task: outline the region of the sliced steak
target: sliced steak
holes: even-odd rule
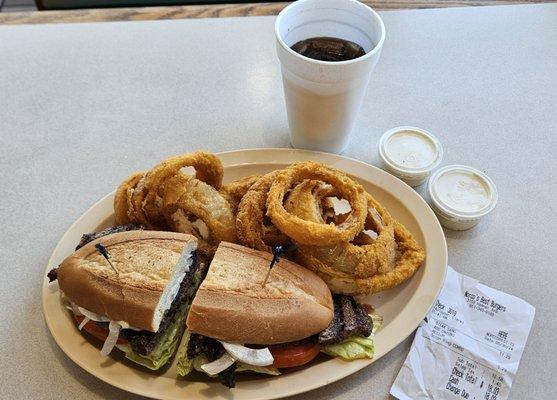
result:
[[[342,323],[342,311],[340,305],[340,301],[338,296],[333,297],[334,307],[334,315],[332,320],[328,327],[324,330],[318,335],[318,343],[323,344],[335,343],[341,337],[343,328]]]
[[[334,316],[332,321],[328,327],[318,335],[318,343],[323,344],[334,344],[339,343],[351,337],[358,336],[369,336],[372,332],[372,321],[363,306],[359,305],[352,296],[334,295]]]
[[[352,297],[352,300],[355,304],[355,310],[357,322],[358,330],[358,335],[366,337],[370,336],[372,334],[373,326],[373,321],[364,307],[360,304],[358,304]]]
[[[205,355],[209,361],[213,361],[220,357],[220,356],[224,354],[225,350],[221,343],[214,339],[195,333],[191,333],[190,338],[188,343],[187,354],[187,359],[193,359],[200,355]]]

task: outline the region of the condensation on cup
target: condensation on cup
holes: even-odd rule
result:
[[[373,70],[379,59],[385,36],[385,28],[383,22],[377,13],[367,6],[355,0],[298,0],[284,9],[277,18],[275,25],[278,58],[280,60],[292,147],[338,153],[342,152],[347,146]],[[292,50],[291,46],[300,41],[314,37],[333,37],[354,42],[363,47],[366,55],[352,60],[336,62],[321,61],[305,57]]]

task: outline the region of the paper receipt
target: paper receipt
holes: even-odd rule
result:
[[[466,399],[475,400],[504,400],[508,398],[513,378],[516,373],[536,311],[530,304],[516,297],[485,286],[474,279],[460,274],[448,267],[445,284],[434,307],[418,328],[410,351],[391,389],[391,394],[401,400],[419,400],[423,399],[444,400]]]

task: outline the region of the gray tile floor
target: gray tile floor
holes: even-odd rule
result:
[[[28,11],[32,11],[37,10],[34,0],[4,0],[4,3],[0,10],[0,12],[9,12]],[[3,2],[0,0],[0,4]]]

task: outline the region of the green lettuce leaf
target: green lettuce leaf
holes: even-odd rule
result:
[[[358,336],[352,337],[340,343],[324,346],[321,351],[333,357],[339,357],[345,360],[353,360],[367,358],[373,358],[374,354],[374,333],[380,328],[382,321],[382,317],[375,315],[371,315],[373,322],[372,334],[368,337]]]
[[[374,314],[370,314],[371,320],[372,318],[373,325],[372,329],[372,333],[375,334],[377,330],[379,330],[382,325],[383,319],[383,317],[379,315]]]
[[[185,318],[187,314],[183,314],[180,318],[177,318],[171,326],[166,330],[165,334],[158,345],[154,348],[152,352],[145,356],[136,353],[131,350],[131,347],[127,346],[127,351],[123,349],[125,352],[127,358],[152,370],[157,370],[166,364],[173,355],[180,340],[181,334],[185,325]]]
[[[194,370],[193,360],[188,359],[187,354],[187,349],[191,334],[187,329],[184,335],[179,353],[177,357],[177,371],[180,376],[186,376]]]
[[[374,348],[373,333],[368,338],[359,336],[350,338],[338,344],[327,345],[322,348],[322,351],[327,354],[334,357],[339,357],[345,360],[352,360],[366,358],[373,358],[374,352]]]

